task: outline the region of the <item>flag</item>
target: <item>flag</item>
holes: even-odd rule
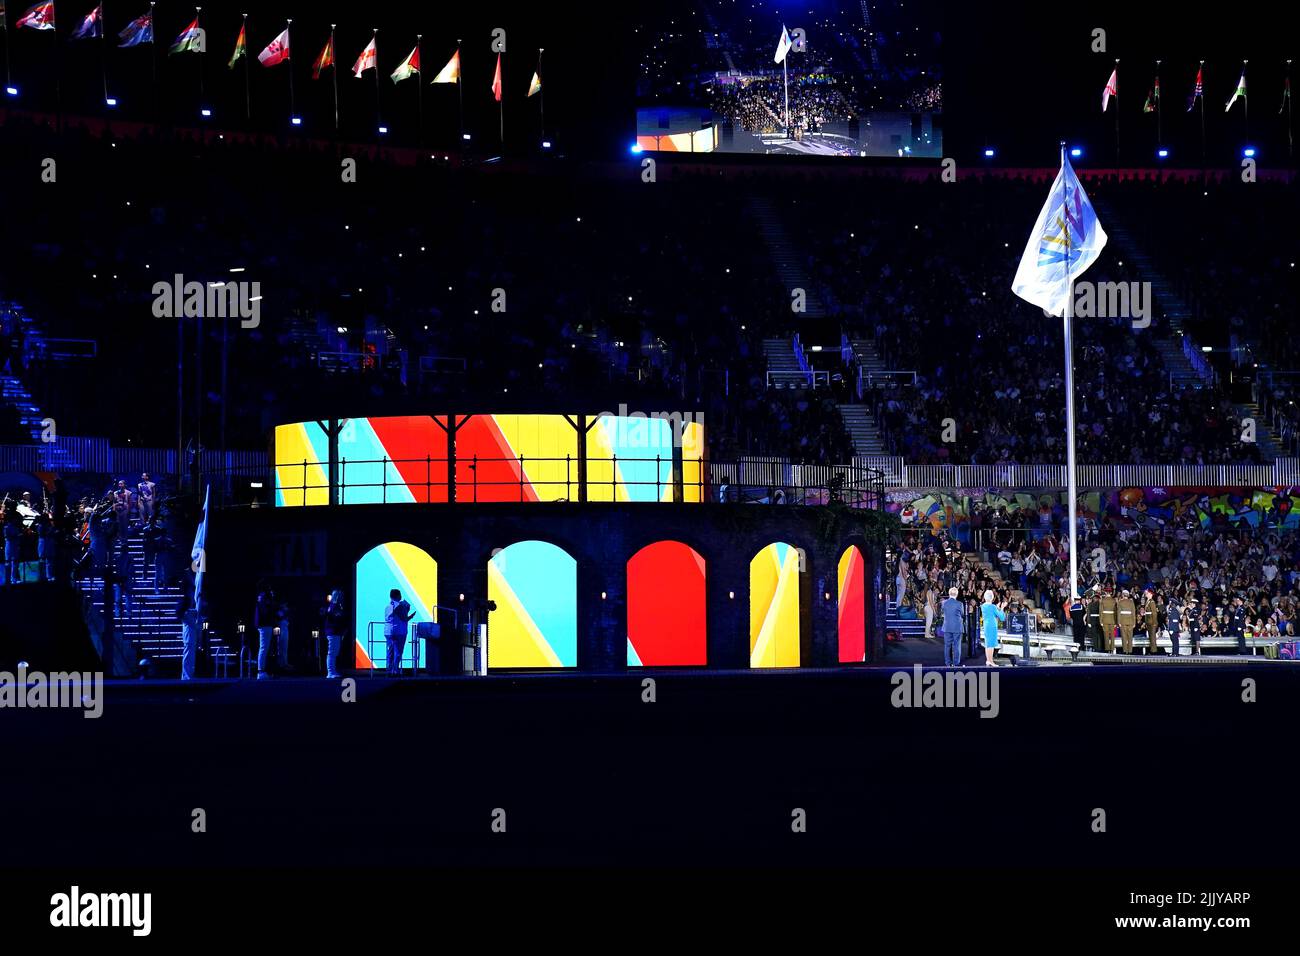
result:
[[[1190,112],[1194,107],[1198,98],[1203,95],[1203,68],[1198,68],[1193,91],[1187,110]]]
[[[353,68],[353,73],[356,78],[360,78],[362,73],[366,70],[377,67],[377,50],[374,36],[363,50],[359,56]]]
[[[124,48],[153,42],[153,33],[151,13],[147,13],[128,24],[119,34],[119,38],[124,41],[118,46]]]
[[[785,59],[787,54],[792,47],[792,42],[786,29],[783,24],[781,35],[775,55],[774,59],[776,63],[782,63]]]
[[[418,43],[408,56],[396,69],[391,75],[391,79],[396,83],[402,80],[409,78],[414,74],[420,73],[419,52]]]
[[[542,85],[539,73],[535,71],[532,76],[532,79],[526,96],[529,97],[541,91]]]
[[[268,68],[290,59],[290,40],[287,26],[276,38],[272,40],[258,56],[259,63]]]
[[[1055,315],[1063,315],[1070,292],[1070,285],[1095,262],[1108,239],[1083,189],[1067,159],[1063,155],[1062,165],[1030,236],[1013,282],[1013,293]]]
[[[237,61],[242,57],[247,57],[246,40],[246,24],[242,24],[236,41],[234,50],[228,64],[229,68],[233,69]]]
[[[1285,110],[1291,97],[1291,89],[1290,78],[1289,76],[1284,79],[1284,87],[1281,105],[1278,112],[1280,116]]]
[[[460,80],[460,69],[459,50],[457,50],[447,63],[432,81],[433,84],[446,83],[458,83]]]
[[[319,79],[321,71],[326,68],[335,68],[335,61],[333,43],[333,36],[331,35],[313,64],[312,71],[313,79]]]
[[[1102,111],[1105,112],[1108,106],[1109,101],[1112,96],[1117,96],[1117,68],[1113,70],[1111,75],[1107,82],[1102,95]]]
[[[182,52],[203,52],[204,43],[203,38],[203,32],[199,26],[197,16],[191,23],[176,39],[169,49],[169,55]]]
[[[205,576],[206,564],[206,536],[209,512],[210,486],[206,486],[202,518],[196,530],[196,534],[191,552],[191,568],[195,573],[194,586],[194,608],[199,609],[201,605],[202,591]]]
[[[1160,86],[1159,77],[1157,76],[1154,81],[1154,85],[1148,96],[1143,108],[1143,112],[1155,112],[1158,107],[1160,98]]]
[[[87,14],[80,25],[72,34],[70,39],[98,38],[102,36],[102,3]]]
[[[1246,79],[1245,70],[1244,66],[1240,77],[1238,85],[1232,96],[1228,101],[1225,108],[1225,112],[1228,112],[1239,97],[1246,98]]]
[[[496,101],[500,102],[502,98],[502,82],[501,55],[499,52],[494,77],[491,88]]]
[[[37,30],[45,31],[55,29],[55,12],[53,0],[49,0],[49,2],[39,3],[29,8],[23,17],[16,22],[16,26],[20,28],[25,26]]]

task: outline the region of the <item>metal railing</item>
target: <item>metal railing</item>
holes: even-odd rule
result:
[[[405,503],[614,502],[714,502],[818,505],[839,501],[855,507],[883,507],[884,474],[862,462],[843,465],[800,465],[783,458],[757,458],[722,463],[692,459],[610,457],[581,460],[573,456],[498,458],[473,457],[451,461],[442,458],[353,460],[339,460],[336,481],[330,485],[328,463],[307,460],[277,463],[274,479],[257,492],[251,485],[256,476],[245,470],[238,475],[245,479],[244,504],[272,504],[291,507],[304,506]]]

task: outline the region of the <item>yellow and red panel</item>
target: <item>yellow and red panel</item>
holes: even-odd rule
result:
[[[437,502],[447,502],[447,444],[444,418],[429,415],[342,419],[339,437],[340,481],[342,488],[340,499],[343,504]]]
[[[457,480],[458,501],[501,502],[575,500],[578,495],[578,432],[564,415],[472,415],[459,427],[456,434]]]
[[[488,643],[488,668],[571,668],[577,665],[577,620],[576,561],[560,547],[543,541],[529,540],[515,543],[495,553],[488,563],[488,596],[497,609],[489,612]]]
[[[786,543],[771,543],[756,554],[750,565],[750,663],[752,668],[795,667],[800,666],[800,629],[801,607],[800,582],[800,555],[798,549]]]
[[[707,664],[705,561],[694,549],[679,541],[659,541],[642,548],[627,563],[627,666],[689,666]]]
[[[371,549],[357,562],[354,619],[356,647],[356,665],[358,669],[383,668],[387,667],[387,649],[383,627],[392,589],[397,588],[415,613],[408,626],[408,641],[402,666],[423,668],[427,649],[422,642],[414,642],[416,654],[413,660],[411,636],[417,623],[437,620],[438,567],[431,555],[414,545],[403,542],[389,542]]]
[[[861,550],[856,546],[850,546],[843,553],[838,563],[838,659],[840,663],[860,662],[865,660],[866,644],[866,619],[865,564]]]
[[[276,426],[274,433],[275,501],[277,507],[323,505],[328,504],[328,440],[324,430],[318,422],[302,422]]]

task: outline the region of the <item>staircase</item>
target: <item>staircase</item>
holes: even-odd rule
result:
[[[809,385],[809,375],[803,371],[794,350],[792,340],[775,338],[763,340],[763,350],[771,386],[779,388],[805,386]]]
[[[42,444],[45,427],[43,423],[47,417],[37,405],[34,398],[18,377],[8,372],[0,372],[0,403],[14,407],[22,425],[30,434],[34,442]],[[14,303],[0,303],[0,308],[8,322],[16,322],[24,327],[25,350],[29,353],[44,351],[45,341],[40,326]],[[42,456],[44,468],[55,472],[62,469],[75,470],[79,465],[66,446],[56,442],[45,442]]]
[[[904,618],[899,615],[897,603],[891,600],[887,603],[886,624],[886,630],[895,632],[902,639],[924,639],[925,632],[924,609],[917,618]],[[940,618],[936,618],[936,630],[942,623]]]
[[[1183,337],[1192,312],[1148,254],[1137,244],[1128,230],[1107,205],[1098,203],[1096,208],[1106,216],[1108,236],[1121,255],[1135,264],[1143,280],[1151,283],[1152,300],[1151,305],[1153,315],[1161,319],[1164,328],[1157,328],[1155,324],[1146,333],[1152,335],[1154,346],[1170,376],[1175,389],[1189,388],[1200,389],[1214,385],[1213,375],[1204,376],[1195,369],[1183,351]],[[1261,454],[1266,460],[1281,457],[1281,452],[1265,416],[1252,404],[1244,405],[1234,403],[1234,409],[1240,418],[1252,417],[1256,423],[1256,441]]]
[[[856,455],[861,456],[889,454],[877,427],[872,412],[868,406],[857,404],[838,404],[839,411],[854,447]]]
[[[811,286],[803,261],[786,232],[778,212],[771,200],[763,197],[750,197],[747,206],[748,213],[758,226],[759,232],[767,246],[777,276],[789,295],[796,287],[805,290],[805,310],[798,317],[808,319],[817,319],[826,317],[825,306],[815,289]]]
[[[179,676],[182,652],[182,626],[178,616],[189,597],[179,585],[168,585],[155,594],[153,584],[154,568],[146,563],[142,539],[132,535],[126,542],[132,570],[131,610],[128,615],[125,610],[114,621],[116,641],[129,641],[135,649],[136,659],[151,658],[161,676]],[[219,674],[224,672],[228,665],[232,674],[238,671],[236,652],[211,635],[209,655],[217,664]],[[96,614],[102,614],[104,609],[102,574],[96,573],[79,581],[79,587],[88,595]]]

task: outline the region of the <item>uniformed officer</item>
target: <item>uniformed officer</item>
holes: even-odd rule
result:
[[[1193,649],[1193,654],[1201,655],[1200,643],[1201,633],[1200,611],[1197,599],[1194,595],[1189,595],[1187,599],[1187,606],[1185,610],[1187,629]]]
[[[1179,656],[1179,647],[1180,633],[1184,623],[1185,612],[1177,596],[1171,593],[1166,608],[1166,624],[1170,634],[1171,646],[1171,656],[1175,657]]]
[[[1124,589],[1116,604],[1118,616],[1118,623],[1122,639],[1122,647],[1125,654],[1132,654],[1133,636],[1137,621],[1137,608],[1128,589]]]
[[[1141,614],[1144,620],[1148,638],[1148,652],[1153,655],[1157,653],[1158,645],[1159,610],[1152,591],[1149,587],[1144,593]]]
[[[1090,593],[1087,608],[1087,617],[1089,644],[1092,650],[1099,653],[1104,649],[1103,634],[1100,619],[1099,591],[1094,587]]]
[[[1075,597],[1070,603],[1068,611],[1074,641],[1082,652],[1087,649],[1087,636],[1089,628],[1088,613],[1087,607],[1081,597]]]
[[[1117,605],[1116,598],[1108,591],[1104,591],[1100,599],[1100,616],[1106,652],[1115,654],[1115,630],[1117,623]]]
[[[1229,612],[1227,626],[1227,635],[1237,638],[1238,654],[1244,654],[1246,650],[1245,630],[1247,615],[1242,597],[1238,596],[1233,598],[1232,604]]]

